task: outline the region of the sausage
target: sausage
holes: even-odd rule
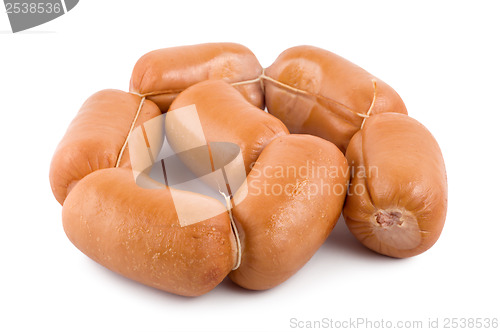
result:
[[[149,286],[184,296],[202,295],[217,286],[227,275],[239,286],[256,290],[269,289],[287,280],[309,260],[329,235],[342,211],[350,231],[368,248],[391,257],[409,257],[422,253],[435,243],[443,228],[447,205],[447,184],[445,166],[438,144],[424,126],[408,116],[404,104],[398,94],[386,84],[352,63],[330,52],[309,46],[300,46],[284,51],[264,73],[253,53],[239,44],[221,43],[188,46],[152,51],[138,60],[132,75],[129,93],[116,90],[104,90],[90,97],[81,108],[55,152],[50,169],[50,182],[55,197],[63,206],[63,227],[70,241],[89,257],[113,271]],[[166,136],[173,150],[181,155],[181,160],[198,175],[221,170],[228,188],[237,181],[227,181],[228,175],[240,180],[248,176],[238,190],[228,189],[228,196],[219,188],[220,178],[214,179],[228,206],[210,197],[177,189],[154,181],[148,176]],[[200,147],[203,143],[209,156],[209,162],[200,168],[202,153],[185,153],[190,146]],[[176,114],[194,106],[198,128]],[[263,112],[263,89],[270,114]],[[216,159],[211,153],[222,146]],[[237,174],[240,167],[245,171],[242,177]],[[162,163],[166,183],[166,168]],[[239,155],[233,154],[236,145]]]
[[[394,112],[407,114],[406,108],[400,97],[390,86],[349,61],[331,52],[311,46],[298,46],[283,51],[271,66],[265,69],[264,81],[266,105],[269,112],[283,121],[291,133],[305,133],[315,135],[328,140],[337,145],[344,154],[351,137],[361,128],[364,118],[368,115],[386,112]]]
[[[93,260],[115,272],[152,287],[184,296],[200,296],[215,287],[229,274],[233,281],[243,287],[251,289],[268,289],[285,281],[306,263],[328,236],[340,215],[347,188],[348,170],[346,159],[334,145],[322,139],[306,135],[286,135],[275,139],[264,149],[249,176],[248,185],[242,186],[233,199],[232,216],[238,228],[240,248],[232,229],[230,215],[218,200],[198,194],[174,189],[149,179],[148,189],[136,185],[130,168],[111,168],[98,170],[84,177],[70,192],[63,205],[63,226],[68,237],[75,246]],[[212,216],[185,226],[180,222],[179,200],[184,213],[199,213]],[[275,192],[277,187],[283,189],[283,194]]]
[[[444,161],[438,144],[430,132],[419,122],[405,115],[393,113],[385,113],[371,116],[360,131],[353,137],[348,147],[346,156],[351,168],[351,185],[343,212],[346,223],[352,233],[367,247],[379,253],[389,256],[403,258],[417,255],[429,249],[437,240],[444,225],[447,207],[447,182]]]
[[[286,280],[302,267],[313,255],[326,239],[335,225],[341,212],[346,192],[349,172],[347,162],[340,150],[332,143],[317,137],[306,135],[287,135],[276,138],[264,149],[247,178],[247,187],[241,187],[233,198],[233,216],[241,239],[242,254],[240,267],[229,275],[232,280],[239,285],[248,289],[261,290],[272,288]]]
[[[136,117],[135,126],[161,114],[157,106],[146,99],[141,106],[141,98],[129,93],[117,90],[103,90],[89,97],[73,120],[55,151],[51,164],[49,178],[53,193],[58,202],[62,205],[68,193],[77,182],[92,172],[100,169],[118,166],[123,167],[130,167],[127,143],[127,136]]]
[[[159,189],[145,189],[136,185],[130,169],[113,168],[98,170],[88,175],[77,184],[69,194],[63,206],[63,226],[68,237],[75,246],[93,260],[113,271],[144,284],[169,292],[186,296],[197,296],[208,292],[221,282],[235,265],[236,255],[235,239],[231,229],[229,216],[221,203],[212,198],[189,192],[176,192],[185,204],[185,209],[202,210],[207,213],[211,210],[221,209],[225,211],[213,217],[184,227],[180,225],[171,195],[177,190],[157,184]]]
[[[257,107],[264,108],[263,93],[258,79],[262,72],[262,68],[254,54],[249,49],[242,45],[233,43],[209,43],[203,44],[166,48],[153,51],[146,54],[139,59],[134,67],[130,83],[130,92],[146,95],[159,106],[162,112],[166,112],[177,94],[194,84],[209,79],[221,79],[233,84],[247,100]],[[248,81],[252,82],[240,84]]]
[[[194,121],[181,124],[177,121],[167,126],[166,131],[169,143],[176,152],[184,150],[184,146],[190,143],[188,139],[197,139],[198,133],[203,132],[207,143],[216,142],[229,142],[237,144],[241,150],[246,172],[250,171],[251,166],[257,159],[263,148],[271,141],[277,137],[288,134],[288,130],[281,121],[251,104],[240,95],[234,87],[221,80],[208,80],[196,84],[183,91],[173,102],[167,114],[167,120],[169,114],[175,110],[195,104],[202,130],[197,130],[193,126]],[[187,165],[191,168],[196,167],[198,163]]]

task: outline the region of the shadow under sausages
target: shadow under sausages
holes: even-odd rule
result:
[[[247,296],[256,296],[260,295],[264,291],[259,291],[247,289],[240,286],[235,283],[228,277],[226,277],[217,287],[217,289],[219,289],[235,294]]]
[[[233,282],[227,277],[214,289],[203,295],[196,297],[187,297],[170,293],[148,286],[127,278],[106,268],[88,258],[86,258],[93,269],[126,287],[138,292],[147,294],[160,299],[165,299],[187,303],[208,297],[216,296],[215,297],[231,295],[241,295],[245,297],[249,297],[263,296],[280,288],[281,285],[265,291],[256,291],[243,288]],[[346,263],[347,260],[351,264],[355,258],[362,261],[371,262],[377,261],[392,264],[405,261],[400,259],[390,257],[379,254],[363,246],[350,232],[344,221],[343,216],[341,216],[332,232],[320,249],[329,256],[329,262],[336,261],[339,266]]]
[[[357,257],[364,260],[365,259],[372,261],[376,260],[388,262],[396,262],[401,260],[399,259],[387,256],[377,253],[369,249],[359,242],[349,230],[342,215],[341,215],[335,227],[330,235],[323,245],[326,249],[340,255],[348,255],[351,257]]]
[[[187,303],[208,297],[224,296],[226,294],[235,294],[247,296],[258,296],[270,291],[256,291],[243,288],[234,283],[229,277],[225,277],[221,283],[212,290],[205,294],[199,296],[189,297],[170,293],[135,281],[113,271],[95,262],[86,256],[85,259],[89,265],[99,273],[119,284],[123,287],[129,288],[135,292],[145,293],[154,297]]]
[[[93,268],[106,277],[115,282],[120,284],[120,286],[125,288],[130,289],[134,292],[146,294],[154,297],[176,301],[182,301],[186,303],[194,300],[199,297],[188,297],[175,294],[164,291],[141,283],[128,278],[108,269],[101,265],[86,257],[84,257],[88,260],[88,264],[93,266]]]

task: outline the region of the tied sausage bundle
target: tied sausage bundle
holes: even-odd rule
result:
[[[93,260],[120,274],[147,285],[184,296],[202,295],[215,287],[227,276],[241,287],[258,290],[269,289],[287,280],[310,259],[330,234],[342,211],[349,229],[367,248],[392,257],[414,256],[430,248],[440,235],[446,214],[447,189],[445,168],[439,147],[430,133],[415,120],[407,116],[404,104],[396,92],[386,84],[348,61],[330,52],[309,46],[294,47],[282,53],[272,65],[264,70],[252,52],[243,46],[230,43],[213,43],[164,49],[151,52],[139,59],[132,73],[129,92],[106,90],[96,93],[84,103],[56,150],[50,168],[50,184],[55,197],[63,207],[63,227],[72,243]],[[218,189],[226,199],[225,206],[217,199],[153,180],[148,173],[150,167],[138,177],[134,164],[149,165],[157,158],[164,136],[187,168],[202,179],[206,172],[202,159],[208,155],[208,171],[217,169],[216,147],[221,141],[238,147],[244,183],[230,191]],[[195,105],[201,131],[175,118],[175,113]],[[206,140],[205,150],[193,156],[185,153],[186,148],[201,140]],[[143,143],[148,153],[140,153],[133,144],[137,133],[144,134]],[[196,222],[183,223],[186,213]],[[234,160],[226,172],[239,164]],[[153,134],[146,137],[147,127]]]

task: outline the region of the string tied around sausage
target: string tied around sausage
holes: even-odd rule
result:
[[[363,119],[360,129],[362,129],[366,119],[370,116],[375,104],[377,93],[377,85],[375,79],[371,79],[373,87],[373,97],[370,105],[366,113],[357,112],[339,101],[305,90],[297,88],[266,75],[265,68],[263,68],[261,74],[257,77],[253,79],[229,83],[231,85],[235,87],[245,85],[253,84],[259,82],[262,91],[265,92],[265,88],[264,81],[267,81],[289,91],[307,96],[311,96],[335,105]],[[145,93],[131,92],[131,93],[141,97],[147,97],[168,94],[175,95],[181,93],[184,89],[170,89],[168,90],[154,91]]]
[[[145,102],[146,96],[142,96],[137,110],[133,120],[130,127],[127,135],[118,155],[117,160],[115,164],[115,167],[119,167],[125,150],[131,135],[141,111]]]
[[[368,118],[369,118],[374,107],[377,96],[377,87],[376,80],[374,79],[370,80],[372,81],[374,92],[372,101],[370,106],[364,118],[360,127],[362,130],[367,119]]]
[[[366,119],[370,116],[375,104],[377,92],[377,87],[375,79],[371,79],[373,87],[373,97],[369,108],[367,112],[365,113],[356,112],[347,106],[337,101],[327,97],[304,90],[300,89],[294,87],[274,79],[266,75],[264,70],[259,78],[263,87],[262,81],[266,80],[279,86],[290,91],[308,96],[312,96],[317,98],[334,104],[350,112],[359,117],[363,118],[363,123],[362,121],[361,128],[362,128]],[[250,84],[254,82],[254,79],[246,82],[239,82],[238,86],[246,83]],[[264,91],[264,88],[261,89]]]
[[[232,208],[233,208],[230,196],[226,195],[223,191],[219,190],[219,193],[224,197],[226,204],[226,208],[230,218],[232,232],[235,237],[237,250],[237,256],[236,260],[235,265],[232,270],[237,270],[241,264],[242,252],[241,247],[241,243],[238,230],[232,213]]]
[[[249,80],[230,83],[233,86],[238,86],[252,84],[259,82],[263,93],[265,90],[264,80],[270,82],[290,91],[297,93],[315,97],[335,104],[364,119],[360,125],[360,129],[363,129],[366,119],[369,118],[374,108],[377,97],[377,83],[375,79],[371,79],[373,87],[373,97],[370,105],[366,113],[360,113],[355,111],[341,103],[332,99],[300,89],[296,88],[267,76],[265,72],[265,68],[263,68],[261,74],[256,78]],[[145,93],[131,92],[130,93],[141,97],[139,105],[124,142],[119,152],[115,166],[115,167],[119,167],[125,150],[128,144],[129,139],[132,132],[135,127],[137,120],[144,105],[146,99],[150,96],[154,96],[164,94],[178,94],[184,90],[181,89],[173,89],[167,90]]]

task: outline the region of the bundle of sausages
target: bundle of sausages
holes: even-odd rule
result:
[[[55,197],[63,206],[63,223],[66,234],[76,247],[92,259],[114,271],[144,284],[187,297],[201,295],[216,287],[226,276],[242,287],[258,290],[269,289],[285,281],[307,262],[327,238],[342,212],[350,231],[367,247],[384,255],[401,258],[417,255],[429,249],[438,239],[444,224],[447,205],[447,183],[444,162],[437,142],[425,127],[407,115],[406,107],[397,93],[388,85],[359,67],[328,51],[308,46],[299,46],[284,51],[270,67],[263,69],[254,54],[244,46],[231,43],[213,43],[156,50],[145,55],[135,65],[130,83],[130,92],[107,90],[96,93],[86,101],[71,124],[55,152],[50,169],[50,183]],[[132,171],[131,156],[138,160],[130,146],[131,131],[144,129],[144,123],[194,103],[206,140],[210,142],[230,142],[239,146],[247,178],[245,186],[232,193],[227,207],[213,198],[159,184],[146,188],[138,185]],[[222,212],[186,226],[181,226],[173,199],[174,195],[190,211],[215,211],[222,207]],[[189,129],[166,125],[174,147],[195,138]],[[198,163],[196,159],[185,159],[186,167],[195,171]],[[281,188],[278,193],[268,189]]]

